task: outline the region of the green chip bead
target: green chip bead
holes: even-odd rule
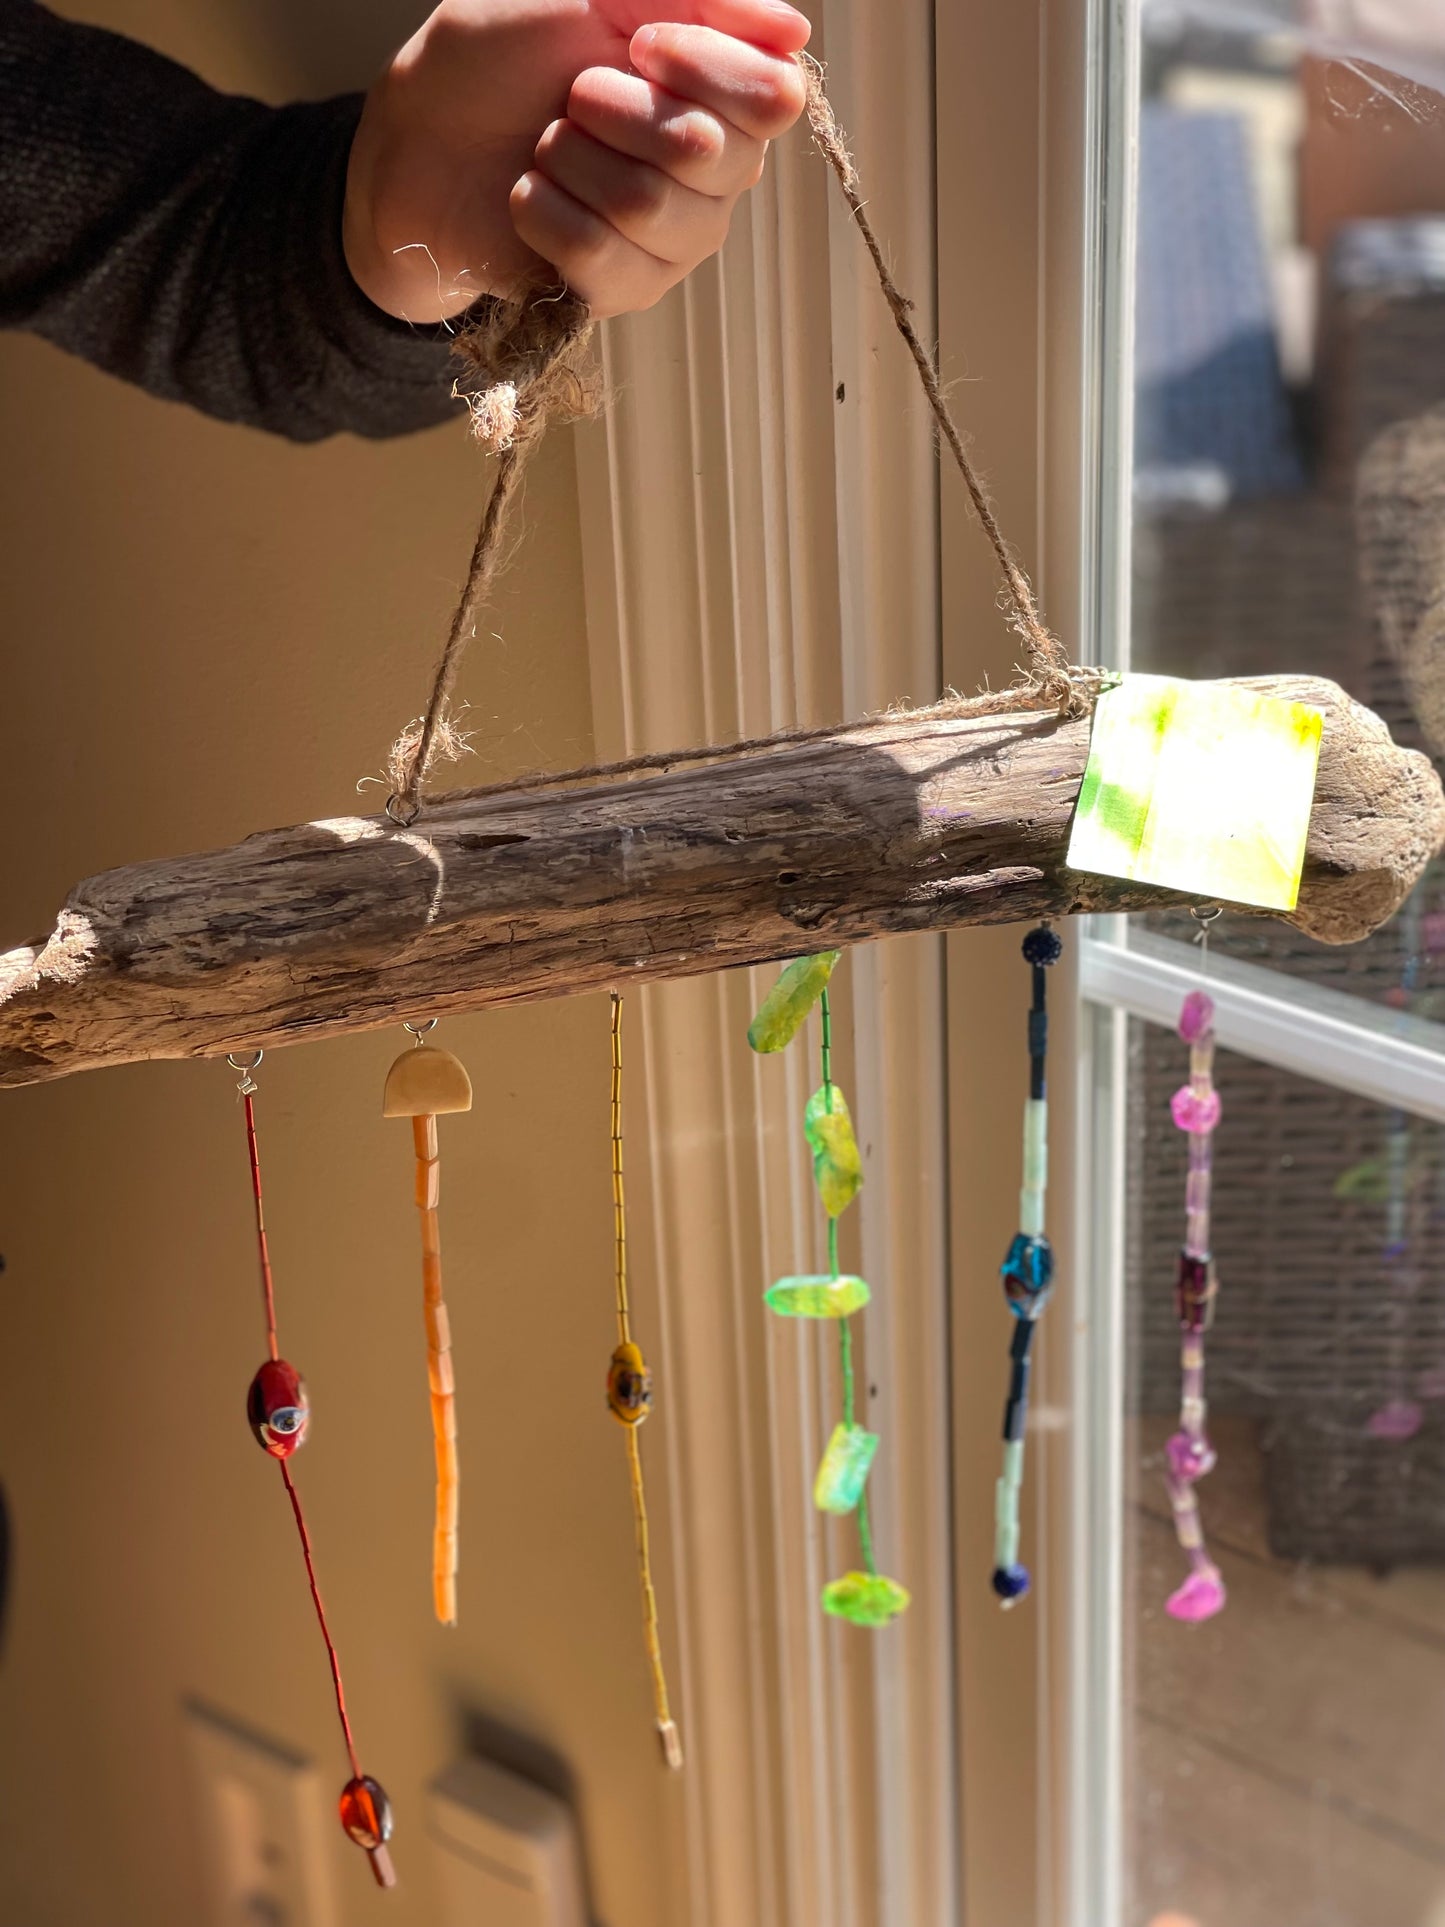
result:
[[[861,1426],[839,1423],[834,1430],[817,1471],[814,1489],[814,1504],[820,1510],[841,1516],[852,1512],[859,1502],[880,1438]]]
[[[904,1587],[882,1574],[854,1571],[824,1586],[821,1603],[826,1612],[861,1626],[875,1627],[887,1624],[906,1610],[911,1602],[911,1595]]]
[[[835,950],[797,959],[786,967],[764,1001],[748,1030],[748,1042],[758,1053],[771,1053],[783,1049],[795,1036],[825,988],[842,953]]]
[[[871,1294],[866,1281],[860,1276],[845,1274],[835,1277],[824,1274],[790,1276],[780,1279],[765,1292],[765,1303],[781,1316],[833,1319],[846,1318],[869,1302]]]
[[[861,1160],[847,1103],[837,1085],[823,1085],[809,1100],[805,1108],[804,1127],[813,1154],[815,1183],[826,1213],[838,1218],[855,1197],[862,1184]]]

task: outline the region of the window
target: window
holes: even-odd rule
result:
[[[1222,1097],[1214,1242],[1222,1289],[1208,1345],[1210,1421],[1221,1463],[1199,1486],[1207,1537],[1231,1591],[1224,1614],[1197,1628],[1173,1624],[1161,1610],[1180,1568],[1159,1471],[1179,1392],[1170,1281],[1183,1208],[1182,1145],[1166,1109],[1185,1056],[1170,1027],[1202,964],[1189,919],[1173,913],[1091,933],[1081,974],[1117,1132],[1097,1177],[1106,1260],[1093,1279],[1095,1311],[1126,1359],[1121,1432],[1096,1428],[1091,1450],[1123,1468],[1122,1530],[1094,1655],[1119,1682],[1121,1807],[1093,1873],[1123,1927],[1266,1921],[1277,1927],[1431,1927],[1445,1909],[1445,1806],[1416,1789],[1445,1738],[1445,1375],[1442,1122],[1445,1117],[1445,871],[1436,863],[1394,922],[1364,944],[1331,951],[1276,922],[1227,916],[1211,936],[1207,984],[1217,999]],[[1149,5],[1117,28],[1110,55],[1136,97],[1108,128],[1116,157],[1138,129],[1135,230],[1132,316],[1120,305],[1099,346],[1130,369],[1132,491],[1104,504],[1122,539],[1102,545],[1133,668],[1200,676],[1305,671],[1329,676],[1387,718],[1397,738],[1439,759],[1445,744],[1435,690],[1444,685],[1445,501],[1445,106],[1429,84],[1445,67],[1439,9],[1409,5],[1324,10],[1198,3]]]

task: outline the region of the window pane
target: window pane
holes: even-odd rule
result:
[[[1165,1444],[1179,1422],[1180,1338],[1172,1294],[1184,1221],[1186,1137],[1170,1123],[1169,1096],[1186,1078],[1187,1051],[1171,1031],[1131,1027],[1127,1295],[1129,1326],[1125,1622],[1127,1927],[1443,1927],[1445,1915],[1445,1439],[1445,1130],[1221,1051],[1212,1243],[1220,1281],[1216,1318],[1206,1340],[1208,1428],[1219,1462],[1197,1485],[1207,1546],[1229,1589],[1225,1610],[1203,1624],[1178,1624],[1163,1608],[1185,1571],[1162,1478]]]
[[[1445,8],[1436,0],[1343,0],[1329,8],[1330,40],[1310,32],[1323,7],[1146,0],[1139,191],[1132,662],[1136,669],[1200,676],[1307,670],[1331,677],[1384,716],[1400,740],[1440,758],[1445,745],[1445,106],[1426,82],[1445,78]],[[1228,917],[1216,935],[1220,948],[1338,988],[1445,1020],[1445,866],[1434,866],[1405,915],[1362,947],[1334,951],[1270,921]]]

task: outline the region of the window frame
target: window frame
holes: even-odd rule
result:
[[[1072,1466],[1074,1544],[1091,1548],[1076,1602],[1078,1618],[1070,1674],[1079,1732],[1094,1734],[1072,1754],[1066,1808],[1073,1865],[1070,1927],[1116,1927],[1122,1918],[1126,1819],[1123,1801],[1125,1254],[1127,1052],[1130,1017],[1173,1029],[1183,995],[1200,982],[1201,957],[1193,946],[1130,926],[1128,918],[1094,916],[1085,921],[1078,949],[1080,1080],[1075,1116],[1075,1239],[1083,1261],[1076,1346],[1078,1444]],[[1100,0],[1092,12],[1089,161],[1099,172],[1082,224],[1091,294],[1082,332],[1096,457],[1086,468],[1078,516],[1087,581],[1081,611],[1087,661],[1129,668],[1132,523],[1132,331],[1141,33],[1140,0]],[[1437,1122],[1445,1121],[1445,1025],[1291,978],[1287,973],[1215,954],[1204,967],[1216,1009],[1215,1030],[1220,1045],[1274,1067]]]

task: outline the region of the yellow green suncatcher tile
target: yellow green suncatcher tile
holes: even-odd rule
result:
[[[1191,895],[1278,910],[1292,910],[1297,902],[1318,761],[1323,715],[1302,704],[1229,684],[1140,675],[1127,677],[1099,697],[1067,858],[1070,868],[1172,888]]]

